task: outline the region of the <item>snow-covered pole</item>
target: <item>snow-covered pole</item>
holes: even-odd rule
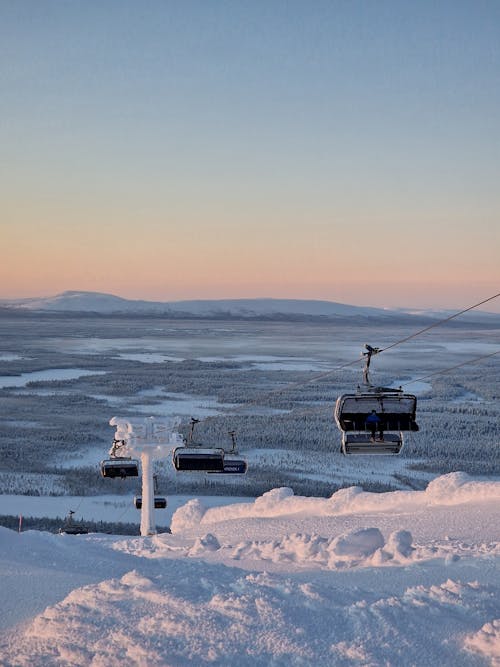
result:
[[[172,447],[178,446],[182,441],[181,437],[176,430],[178,420],[172,418],[160,420],[150,417],[140,420],[131,420],[113,417],[109,424],[116,427],[115,440],[124,442],[124,455],[140,456],[142,471],[142,486],[141,529],[141,536],[155,535],[156,531],[154,513],[154,493],[153,460],[167,456]]]
[[[142,496],[141,519],[141,524],[140,528],[142,537],[144,536],[156,534],[156,530],[154,514],[154,495],[153,472],[153,459],[149,448],[144,448],[141,454],[142,478]]]

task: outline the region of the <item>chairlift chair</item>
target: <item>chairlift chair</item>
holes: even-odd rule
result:
[[[173,463],[174,467],[177,471],[202,472],[222,472],[224,467],[224,448],[209,448],[200,443],[194,442],[194,427],[200,421],[192,417],[190,424],[190,429],[188,437],[184,445],[174,449],[173,454]]]
[[[232,430],[228,432],[228,433],[231,438],[231,448],[228,453],[229,457],[225,454],[223,468],[224,469],[216,471],[209,471],[210,474],[245,474],[247,471],[247,462],[245,459],[235,458],[235,456],[239,454],[236,443],[236,432]]]
[[[84,534],[88,534],[88,528],[84,525],[80,523],[75,523],[73,520],[74,511],[70,510],[65,520],[63,525],[59,529],[59,534],[69,534],[73,535]]]
[[[114,478],[118,477],[123,479],[127,477],[137,477],[139,474],[139,461],[128,457],[114,457],[112,458],[101,461],[100,465],[101,471],[101,475],[106,478]]]
[[[197,471],[208,472],[223,472],[224,466],[224,450],[220,448],[206,448],[195,445],[177,447],[173,452],[173,462],[174,466],[177,471],[189,471],[193,472]]]
[[[167,498],[159,496],[154,496],[154,509],[165,509],[167,506]],[[134,496],[134,504],[137,509],[142,509],[142,496]]]
[[[399,454],[404,444],[403,432],[420,430],[416,422],[416,408],[417,400],[415,395],[404,393],[402,390],[382,387],[371,387],[366,391],[342,395],[337,399],[334,414],[337,425],[342,432],[341,452],[346,455],[355,454]],[[383,438],[378,437],[372,438],[372,430],[367,423],[367,418],[374,410],[379,419],[376,429],[383,433]]]

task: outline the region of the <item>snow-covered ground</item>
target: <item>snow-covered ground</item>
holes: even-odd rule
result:
[[[139,528],[140,512],[135,508],[133,495],[123,495],[73,496],[64,495],[54,496],[31,496],[16,494],[1,494],[0,499],[1,514],[22,517],[63,519],[71,509],[75,514],[75,520],[79,522],[93,521],[136,523]],[[179,507],[189,502],[194,497],[190,495],[169,495],[167,508],[155,510],[156,523],[160,526],[169,526],[173,515]],[[205,496],[202,501],[207,508],[231,503],[248,502],[249,498],[241,496]],[[156,495],[163,495],[161,491]]]
[[[65,380],[70,380],[91,375],[100,375],[105,374],[105,371],[95,370],[56,368],[41,371],[25,373],[15,376],[0,376],[0,388],[11,387],[24,387],[30,382],[42,381]]]
[[[250,502],[208,508],[205,500],[193,499],[175,511],[171,524],[172,534],[132,538],[100,535],[74,536],[34,532],[18,533],[0,527],[1,624],[0,663],[6,667],[21,666],[79,665],[107,666],[267,665],[500,665],[500,481],[475,480],[459,472],[433,479],[425,491],[402,491],[374,494],[355,487],[339,490],[329,498],[296,497],[288,488],[275,489]]]

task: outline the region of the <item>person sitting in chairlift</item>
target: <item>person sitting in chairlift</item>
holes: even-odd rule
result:
[[[370,415],[367,416],[366,420],[366,424],[370,431],[371,435],[371,442],[375,442],[376,438],[376,434],[377,428],[379,433],[378,441],[384,441],[383,428],[381,419],[376,412],[376,410],[372,410]]]

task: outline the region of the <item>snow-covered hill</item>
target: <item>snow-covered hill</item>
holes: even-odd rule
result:
[[[207,509],[199,499],[190,500],[173,514],[171,534],[132,538],[103,535],[54,535],[32,531],[19,534],[0,527],[0,570],[2,581],[0,662],[4,667],[97,666],[138,666],[239,665],[243,666],[294,665],[309,666],[500,665],[500,481],[476,481],[459,472],[434,479],[425,490],[374,494],[355,487],[338,491],[329,498],[296,497],[288,488],[275,489],[250,502]]]
[[[108,294],[78,291],[67,291],[61,294],[50,297],[3,301],[4,306],[40,311],[65,312],[88,312],[101,313],[156,314],[163,313],[171,315],[179,314],[206,317],[227,315],[235,317],[283,316],[297,315],[322,317],[387,316],[389,312],[383,309],[355,306],[326,301],[285,299],[233,299],[211,300],[193,300],[170,302],[160,302],[140,300],[130,300]]]
[[[377,308],[357,306],[320,300],[278,299],[266,298],[254,299],[191,300],[171,302],[160,302],[140,300],[130,300],[108,294],[76,291],[67,291],[56,296],[39,298],[12,300],[3,300],[0,305],[11,308],[64,313],[82,312],[105,314],[163,314],[170,316],[215,317],[270,318],[283,319],[297,317],[319,317],[323,318],[356,317],[381,317],[387,320],[390,316],[404,319],[412,316],[401,312]]]
[[[0,300],[0,307],[12,309],[59,313],[82,313],[144,315],[164,315],[169,317],[232,318],[256,318],[286,320],[319,318],[339,320],[343,319],[376,318],[385,323],[414,323],[418,321],[442,319],[451,315],[452,311],[400,308],[391,309],[352,305],[322,300],[263,298],[204,300],[189,300],[166,302],[127,299],[110,294],[82,291],[66,291],[55,296],[35,298]],[[463,316],[468,320],[475,320],[495,325],[500,324],[500,315],[496,313],[474,311]]]

